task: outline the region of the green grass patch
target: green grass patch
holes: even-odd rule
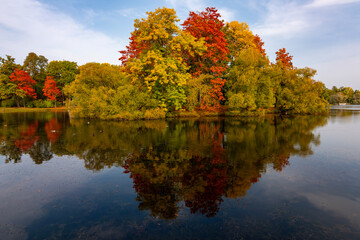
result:
[[[0,113],[12,113],[29,112],[47,112],[62,111],[66,111],[67,109],[63,107],[57,108],[20,108],[10,108],[0,107]]]

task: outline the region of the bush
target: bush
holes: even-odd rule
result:
[[[2,100],[1,103],[1,107],[16,107],[17,105],[16,100],[14,99],[9,99],[5,100]]]
[[[161,119],[165,118],[166,113],[164,109],[160,108],[156,108],[154,109],[150,109],[145,111],[144,118],[147,119]]]
[[[54,103],[52,101],[39,99],[40,100],[36,100],[32,102],[34,106],[34,107],[39,108],[50,108],[54,106]]]

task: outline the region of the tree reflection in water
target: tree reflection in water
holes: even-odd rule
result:
[[[99,171],[107,167],[123,167],[133,181],[133,185],[136,192],[140,210],[148,210],[153,217],[164,219],[175,219],[181,210],[186,207],[192,213],[212,217],[216,215],[224,198],[233,198],[244,197],[252,184],[257,183],[268,166],[272,166],[276,171],[281,171],[290,163],[289,158],[295,155],[304,157],[312,154],[312,145],[320,145],[320,136],[313,133],[315,128],[326,124],[327,116],[308,116],[289,118],[284,118],[273,116],[262,118],[155,121],[111,122],[69,119],[67,113],[48,113],[39,115],[33,114],[3,114],[0,118],[0,154],[4,155],[6,162],[20,162],[22,154],[29,154],[34,163],[39,164],[50,160],[54,156],[74,155],[83,160],[86,168],[93,171]]]

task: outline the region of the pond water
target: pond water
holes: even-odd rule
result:
[[[244,118],[156,121],[111,122],[71,119],[66,112],[0,114],[0,239],[360,239],[360,113],[359,106],[353,109],[337,107],[327,116]]]

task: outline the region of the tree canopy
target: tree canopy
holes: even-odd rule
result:
[[[247,23],[235,21],[225,22],[216,8],[210,7],[198,12],[190,12],[184,22],[180,22],[174,9],[164,7],[147,12],[145,18],[134,20],[134,29],[131,33],[129,45],[125,49],[120,51],[119,66],[96,63],[88,63],[79,67],[77,63],[66,60],[49,62],[46,57],[30,52],[22,65],[16,64],[15,59],[8,55],[4,58],[0,58],[0,96],[4,104],[22,98],[30,106],[53,106],[57,100],[65,104],[65,99],[71,99],[74,115],[107,119],[125,119],[156,118],[168,116],[179,116],[188,113],[196,117],[200,113],[210,114],[247,115],[257,115],[272,111],[300,114],[321,113],[325,111],[327,103],[359,103],[360,92],[347,87],[327,89],[324,84],[313,79],[317,71],[308,67],[298,68],[292,63],[293,57],[284,47],[276,51],[276,59],[271,62],[264,49],[265,44],[259,35],[253,33]],[[26,90],[10,79],[11,75],[15,75],[24,70],[33,81]],[[36,95],[38,100],[31,99]],[[30,92],[30,87],[35,92]]]

